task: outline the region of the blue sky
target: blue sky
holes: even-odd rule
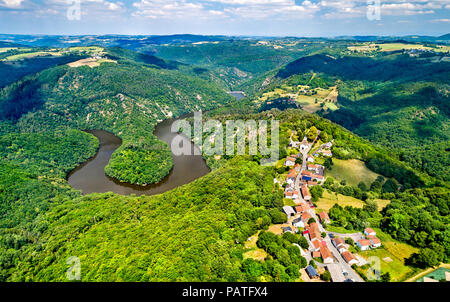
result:
[[[410,34],[435,35],[450,33],[450,0],[381,0],[379,6],[380,20],[370,20],[367,16],[368,6],[367,1],[372,3],[380,0],[119,0],[80,0],[80,20],[68,20],[67,11],[77,0],[0,0],[0,33],[23,34],[61,34],[65,35],[90,34],[172,34],[179,33],[276,36],[327,36],[350,35],[406,35]]]

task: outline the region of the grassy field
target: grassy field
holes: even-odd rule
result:
[[[328,212],[333,205],[337,203],[343,207],[348,206],[352,206],[358,208],[362,208],[366,204],[362,200],[352,197],[339,194],[337,195],[333,192],[325,190],[322,199],[321,197],[317,203],[318,209]],[[383,209],[391,201],[378,199],[374,201],[376,201],[378,205],[379,210]]]
[[[401,50],[405,49],[406,50],[413,49],[417,49],[432,50],[438,52],[448,52],[450,49],[450,47],[446,46],[439,47],[437,48],[427,47],[420,44],[415,44],[395,43],[387,43],[385,44],[377,44],[377,46],[381,48],[379,49],[384,52]]]
[[[9,56],[2,60],[7,61],[13,61],[40,56],[61,56],[61,53],[57,52],[38,51],[36,52],[27,52]]]
[[[415,274],[419,270],[406,266],[404,263],[405,259],[409,257],[413,253],[418,252],[417,248],[413,247],[409,245],[395,240],[389,235],[376,228],[377,236],[382,242],[383,246],[377,249],[366,251],[362,251],[358,253],[361,256],[366,259],[373,256],[378,257],[380,261],[381,271],[382,274],[389,272],[391,276],[391,281],[404,281],[411,276]]]
[[[310,91],[310,87],[305,85],[291,86],[285,84],[281,85],[281,86],[263,94],[258,101],[260,102],[264,102],[273,97],[277,95],[281,97],[290,98],[295,98],[298,103],[302,106],[302,109],[310,113],[318,112],[322,108],[320,103],[324,103],[324,108],[331,110],[337,110],[338,108],[335,103],[337,102],[338,92],[337,87],[335,86],[328,89],[318,88],[314,89],[318,94],[310,95],[304,92]]]
[[[258,239],[259,231],[258,233],[249,238],[249,240],[245,242],[244,246],[247,250],[243,255],[244,259],[250,258],[256,260],[260,261],[264,260],[267,256],[267,254],[264,250],[257,247],[256,243]]]
[[[327,169],[325,172],[325,177],[332,177],[340,181],[345,179],[349,185],[356,186],[362,181],[369,186],[379,175],[366,167],[364,162],[355,159],[349,160],[345,160],[333,159],[334,165],[331,170]]]

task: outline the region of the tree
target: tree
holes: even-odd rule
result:
[[[324,167],[329,170],[332,170],[332,166],[334,165],[333,161],[331,157],[327,157],[324,162]],[[334,183],[334,180],[333,181]]]
[[[268,210],[268,213],[272,220],[272,223],[275,224],[281,224],[287,222],[288,219],[286,214],[275,208],[273,208]]]
[[[417,253],[412,254],[407,260],[407,263],[417,267],[422,268],[434,267],[440,264],[439,257],[439,255],[434,251],[428,248],[423,248],[425,249],[422,249]]]
[[[394,193],[398,191],[399,185],[397,181],[395,180],[396,179],[390,178],[383,184],[382,188],[382,192],[385,193]]]
[[[387,272],[381,275],[381,282],[389,282],[391,281],[391,277],[389,272]]]
[[[309,130],[307,134],[307,138],[309,141],[313,141],[317,136],[318,132],[318,129],[314,126],[312,126]]]
[[[307,224],[316,223],[316,220],[313,218],[311,218],[309,219]]]
[[[363,182],[361,181],[358,185],[358,187],[361,191],[366,192],[368,189],[367,185]]]
[[[378,205],[376,201],[374,200],[368,200],[364,206],[363,205],[363,210],[368,212],[370,213],[374,213],[378,211]]]
[[[286,270],[286,273],[293,279],[297,279],[300,275],[300,269],[298,265],[292,264],[291,265],[290,264]]]
[[[309,244],[307,239],[303,236],[302,235],[299,239],[299,244],[303,249],[307,249],[309,248]]]
[[[331,280],[331,273],[329,271],[325,271],[321,276],[321,279],[327,282]]]
[[[321,186],[314,186],[310,189],[311,197],[312,195],[312,200],[313,202],[317,202],[323,195],[324,190],[323,189]]]

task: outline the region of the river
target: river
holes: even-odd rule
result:
[[[97,137],[100,143],[99,149],[95,157],[82,164],[69,174],[68,179],[68,183],[74,188],[80,190],[85,194],[97,192],[99,193],[112,192],[122,195],[128,195],[132,194],[141,195],[152,195],[159,194],[191,182],[209,173],[210,170],[202,156],[191,155],[175,156],[172,154],[174,165],[170,173],[159,183],[147,186],[140,186],[121,183],[109,177],[105,174],[104,169],[108,163],[113,153],[122,143],[121,139],[109,132],[101,130],[86,131]],[[171,132],[171,125],[177,119],[167,119],[157,125],[154,132],[157,137],[170,145],[172,140],[177,134]],[[196,148],[189,139],[184,137],[183,143],[191,144],[192,148]]]

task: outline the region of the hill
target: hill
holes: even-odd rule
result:
[[[277,77],[284,83],[295,76],[313,72],[318,74],[315,78],[334,78],[339,94],[337,101],[338,110],[321,111],[322,115],[342,125],[348,129],[379,144],[389,147],[412,165],[440,179],[448,180],[450,159],[448,153],[450,133],[449,106],[450,62],[436,62],[426,57],[419,59],[400,53],[389,53],[372,56],[361,55],[353,56],[344,55],[335,57],[323,54],[304,57],[289,64],[278,72]]]

